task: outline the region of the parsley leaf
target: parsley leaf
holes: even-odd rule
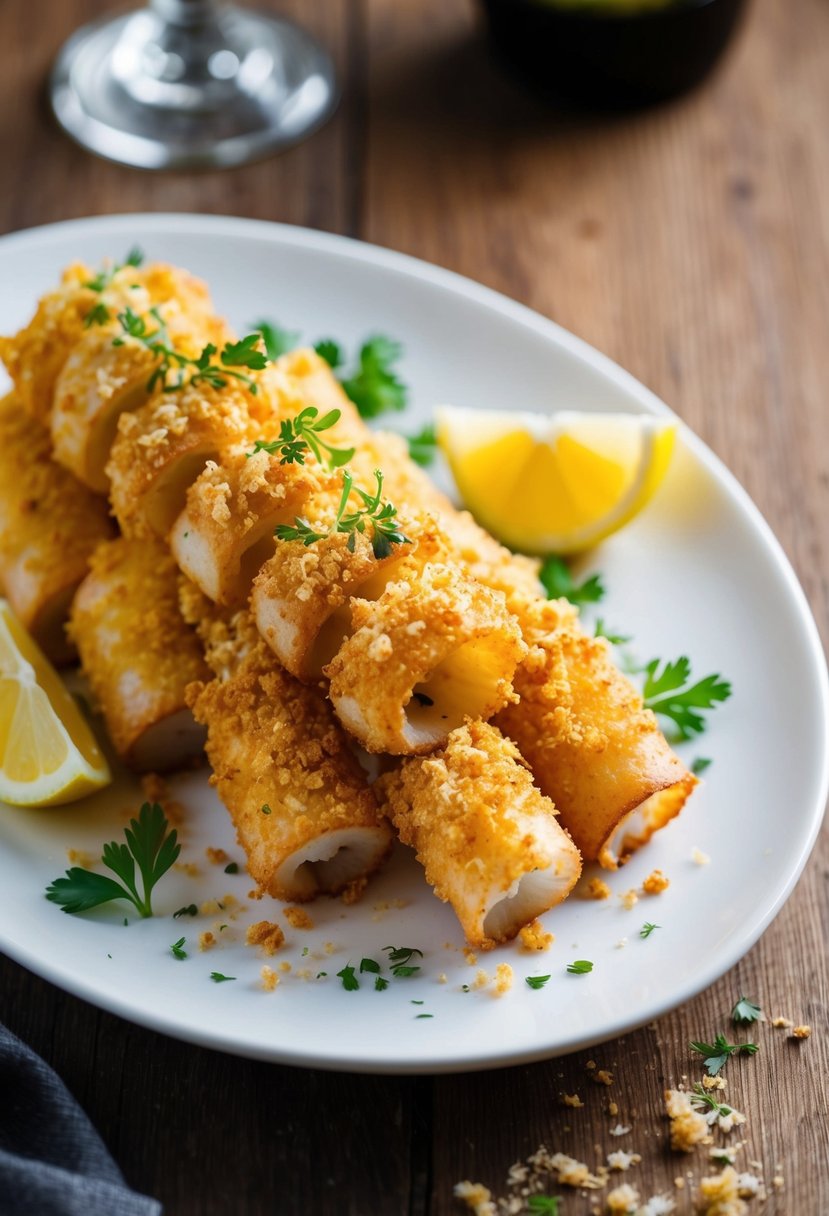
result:
[[[539,578],[546,591],[548,599],[565,598],[577,606],[601,601],[606,593],[600,574],[595,574],[589,577],[580,584],[576,584],[568,566],[562,558],[556,555],[550,555],[543,561],[539,574]]]
[[[608,631],[603,617],[599,617],[595,624],[594,637],[603,637],[613,645],[621,646],[629,643],[632,639],[632,635],[624,635],[619,633]]]
[[[586,960],[577,960],[567,965],[566,972],[573,974],[585,974],[590,973],[593,969],[593,965],[592,961]]]
[[[544,987],[551,977],[551,975],[536,976],[531,976],[525,977],[525,981],[528,986],[533,989],[538,990]]]
[[[109,287],[118,273],[127,267],[138,268],[144,261],[144,253],[138,246],[131,248],[123,262],[113,263],[109,266],[105,266],[90,280],[83,283],[84,286],[98,293],[102,292]]]
[[[437,451],[437,437],[435,425],[429,422],[417,434],[407,437],[410,458],[423,467],[428,467],[434,461]]]
[[[433,1018],[434,1015],[430,1013],[420,1013],[416,1015],[416,1019],[428,1019]]]
[[[640,930],[640,937],[644,939],[648,938],[654,930],[660,928],[661,926],[648,922],[646,922]]]
[[[173,914],[173,918],[177,919],[184,915],[196,916],[198,912],[197,906],[194,904],[182,907]]]
[[[369,958],[363,958],[361,961],[359,970],[361,974],[365,972],[369,972],[373,974],[379,974],[381,969],[379,964],[376,960]]]
[[[389,954],[389,964],[394,965],[409,964],[414,956],[423,958],[423,952],[416,948],[387,946],[382,949]]]
[[[397,521],[397,510],[391,503],[382,501],[383,474],[378,468],[375,472],[376,488],[373,494],[353,485],[353,478],[349,472],[343,471],[343,489],[334,522],[327,532],[318,531],[306,519],[296,516],[293,525],[278,524],[273,534],[280,540],[300,540],[306,546],[335,533],[344,533],[349,535],[348,549],[353,552],[356,541],[356,533],[365,534],[367,527],[371,527],[371,543],[374,556],[379,560],[390,555],[394,545],[412,543],[400,530]],[[355,511],[346,511],[352,490],[364,505]]]
[[[105,324],[109,320],[111,315],[108,307],[102,301],[98,301],[86,314],[83,320],[84,328],[91,328],[92,326]]]
[[[690,1098],[691,1105],[699,1110],[707,1109],[715,1112],[719,1116],[726,1117],[732,1113],[733,1108],[725,1104],[720,1104],[699,1082],[695,1082],[693,1089],[693,1094]]]
[[[228,982],[236,980],[236,977],[228,976],[215,971],[210,973],[210,979],[217,983]]]
[[[380,334],[370,338],[361,346],[358,357],[358,368],[353,375],[342,380],[342,387],[363,417],[372,418],[389,411],[398,411],[404,409],[407,401],[407,388],[397,376],[394,366],[402,356],[402,345],[396,341]]]
[[[176,959],[181,960],[186,959],[188,956],[186,952],[183,948],[185,944],[185,938],[181,937],[177,942],[173,943],[170,947],[171,952]]]
[[[527,1201],[528,1205],[528,1211],[536,1216],[559,1216],[559,1210],[560,1198],[556,1196],[550,1196],[538,1194],[530,1195]]]
[[[374,986],[376,991],[382,991],[387,989],[389,985],[389,981],[381,976],[378,975],[375,979],[375,983]]]
[[[693,1042],[689,1045],[693,1051],[703,1056],[706,1070],[710,1076],[717,1076],[733,1053],[754,1055],[758,1050],[758,1045],[752,1042],[739,1044],[729,1044],[722,1034],[718,1034],[712,1044],[701,1042]]]
[[[274,322],[266,320],[251,323],[250,328],[260,335],[265,346],[268,358],[273,361],[277,360],[280,356],[297,347],[300,339],[300,333],[282,328]]]
[[[749,999],[741,995],[732,1010],[731,1015],[732,1024],[750,1024],[760,1019],[761,1015],[761,1011],[760,1007]]]
[[[280,464],[304,464],[308,451],[312,452],[321,465],[331,470],[347,464],[355,454],[355,448],[336,448],[321,438],[321,433],[333,427],[341,418],[341,411],[335,408],[320,417],[317,407],[310,406],[301,410],[295,417],[281,420],[279,438],[272,441],[256,440],[253,452],[246,454],[250,457],[260,451],[281,455]]]
[[[355,991],[359,989],[359,982],[355,974],[354,966],[349,964],[340,971],[335,974],[341,979],[343,988],[347,991]]]
[[[701,757],[695,757],[690,766],[690,769],[693,774],[698,776],[708,769],[712,762],[711,758]]]
[[[685,655],[673,662],[665,661],[660,671],[660,659],[654,659],[645,666],[646,677],[643,692],[645,706],[655,712],[671,719],[675,723],[680,739],[688,739],[705,729],[706,723],[700,713],[694,711],[714,708],[717,702],[725,701],[731,694],[731,684],[716,674],[709,675],[694,684],[690,684],[691,672],[690,661]]]
[[[224,869],[224,873],[229,874],[234,874],[238,873],[239,867],[237,862],[231,861]]]
[[[116,899],[128,899],[143,918],[152,916],[151,893],[154,886],[173,864],[180,852],[175,829],[169,830],[169,825],[160,805],[145,803],[125,831],[126,844],[113,841],[103,845],[102,861],[122,882],[117,882],[105,875],[75,867],[67,870],[66,876],[53,881],[46,889],[46,898],[60,905],[65,913],[82,912]],[[138,892],[135,872],[136,862],[142,882],[142,894]]]
[[[323,339],[314,344],[314,351],[333,369],[340,367],[343,363],[343,354],[342,349],[336,341],[329,339]]]

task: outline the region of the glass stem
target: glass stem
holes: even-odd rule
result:
[[[150,0],[149,6],[162,20],[171,25],[182,27],[202,26],[214,23],[222,10],[226,7],[226,0]]]

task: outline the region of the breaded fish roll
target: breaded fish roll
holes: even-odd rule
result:
[[[452,905],[471,947],[486,948],[514,938],[521,928],[566,898],[580,876],[581,862],[577,848],[557,820],[554,804],[537,789],[515,746],[490,724],[471,722],[452,731],[445,746],[429,757],[405,759],[397,769],[382,776],[377,783],[382,809],[391,817],[403,842],[413,847],[437,896]]]
[[[100,546],[92,558],[91,569],[74,599],[70,629],[80,654],[83,669],[103,713],[111,739],[121,760],[134,769],[160,771],[183,765],[203,753],[204,731],[195,722],[184,697],[187,684],[209,677],[198,638],[184,620],[178,607],[178,575],[169,552],[156,539],[131,540],[123,537]]]
[[[199,384],[153,398],[136,411],[121,415],[106,471],[110,481],[113,512],[125,534],[134,535],[149,531],[165,539],[185,505],[187,490],[210,461],[219,462],[231,446],[243,442],[251,429],[250,394],[233,384],[219,389]]]
[[[126,334],[115,321],[89,329],[74,346],[57,380],[50,423],[55,458],[95,491],[108,493],[109,483],[106,468],[120,415],[139,408],[163,387],[153,376],[160,364],[160,357],[151,347],[152,343]],[[159,306],[154,315],[144,318],[151,334],[157,334],[164,345],[188,357],[196,358],[208,343],[223,344],[229,333],[223,322],[208,316],[182,313],[177,301]],[[180,371],[174,364],[172,374],[176,377]]]
[[[514,670],[526,651],[516,620],[507,610],[503,596],[475,582],[461,570],[439,563],[428,563],[413,578],[390,582],[377,601],[352,600],[353,632],[324,671],[330,678],[329,696],[341,721],[368,751],[403,755],[428,751],[444,742],[449,732],[469,718],[488,718],[511,700]]]
[[[0,401],[0,582],[14,612],[53,663],[67,663],[75,653],[65,631],[71,599],[88,570],[89,558],[99,543],[114,534],[106,504],[51,459],[51,447],[48,430],[22,410],[15,392]]]
[[[296,412],[308,406],[315,407],[322,416],[332,410],[340,411],[340,419],[329,434],[339,447],[354,447],[359,450],[368,442],[372,434],[329,366],[313,349],[303,348],[281,356],[262,376],[262,397],[275,394],[278,399],[275,405],[279,412]],[[375,460],[369,472],[377,465]]]
[[[376,799],[350,749],[346,736],[319,690],[302,685],[282,670],[260,638],[225,678],[191,686],[188,694],[197,720],[207,725],[207,754],[215,775],[211,778],[231,816],[251,874],[263,892],[282,900],[305,901],[320,893],[335,894],[363,880],[381,864],[390,849],[391,833],[378,811]]]
[[[263,450],[251,455],[250,446],[242,446],[228,454],[221,465],[211,460],[187,492],[185,507],[176,520],[168,538],[179,567],[210,599],[223,606],[243,602],[255,575],[275,550],[274,530],[279,523],[291,524],[299,514],[313,520],[316,508],[332,513],[331,506],[340,490],[340,480],[322,471],[318,465],[282,464]]]
[[[306,547],[299,541],[281,541],[254,581],[250,607],[260,633],[288,671],[303,681],[316,680],[353,630],[350,605],[352,599],[377,600],[391,580],[404,577],[404,571],[414,572],[444,547],[431,519],[405,521],[404,530],[410,544],[394,546],[388,556],[376,558],[369,537],[360,533],[348,534],[335,532]]]
[[[517,744],[541,790],[555,801],[562,822],[586,859],[613,869],[679,812],[697,781],[670,748],[652,712],[643,707],[642,697],[629,680],[613,665],[606,640],[587,636],[576,621],[557,604],[540,604],[526,611],[525,635],[538,628],[539,618],[550,613],[553,626],[548,633],[536,632],[530,654],[515,674],[515,687],[521,700],[506,707],[495,720],[500,729]]]

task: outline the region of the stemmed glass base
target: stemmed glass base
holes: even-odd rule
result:
[[[147,169],[236,166],[301,140],[329,117],[338,101],[333,68],[328,56],[306,32],[286,20],[248,12],[215,0],[153,0],[149,7],[125,16],[99,21],[79,29],[61,50],[50,78],[50,97],[58,121],[79,144],[110,160]]]

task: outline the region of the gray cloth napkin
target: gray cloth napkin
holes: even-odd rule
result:
[[[130,1190],[91,1123],[54,1071],[23,1043],[0,1024],[0,1216],[160,1216],[161,1204]]]

